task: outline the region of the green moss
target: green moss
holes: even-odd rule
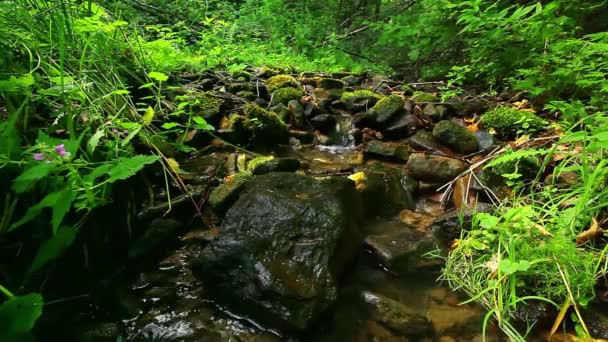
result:
[[[510,138],[523,133],[528,133],[536,131],[544,127],[549,123],[531,112],[517,110],[519,109],[508,107],[498,107],[488,111],[482,115],[480,122],[483,127],[494,129],[499,137],[506,138]]]
[[[234,133],[234,137],[239,143],[246,144],[252,143],[255,147],[264,147],[286,143],[288,139],[288,132],[287,127],[280,119],[276,113],[268,111],[254,104],[246,104],[242,115],[237,114],[230,117],[230,126]]]
[[[344,82],[343,82],[339,80],[328,78],[322,78],[318,81],[317,85],[319,88],[330,89],[342,89],[344,86]]]
[[[386,121],[402,109],[404,105],[404,101],[400,96],[396,95],[391,95],[380,100],[370,111],[371,115],[375,116],[377,122],[381,123]]]
[[[248,72],[243,70],[238,70],[240,71],[235,71],[231,73],[231,77],[236,80],[250,81],[252,78],[252,74]]]
[[[195,92],[175,97],[181,103],[187,103],[186,108],[189,112],[203,117],[206,119],[210,119],[214,117],[219,114],[222,101],[214,96],[207,92],[200,92],[196,93]]]
[[[257,72],[256,71],[256,76],[262,78],[269,78],[273,76],[277,75],[278,72],[275,70],[271,68],[265,66],[260,68],[259,68]]]
[[[347,101],[356,98],[363,98],[368,97],[374,99],[381,99],[383,96],[379,94],[373,92],[369,90],[356,90],[358,91],[350,92],[344,92],[341,98],[343,101]]]
[[[410,84],[405,83],[401,86],[402,92],[403,90],[404,95],[409,96],[414,94],[415,92],[414,88],[409,85]]]
[[[418,91],[413,93],[412,100],[418,102],[440,102],[440,98],[433,94]]]
[[[283,88],[278,89],[272,93],[272,100],[271,105],[283,104],[287,104],[290,100],[298,100],[305,94],[303,90],[291,87]]]
[[[292,87],[294,88],[298,87],[298,83],[296,79],[292,76],[288,75],[278,75],[272,77],[268,79],[265,83],[269,92],[273,92],[281,88]]]

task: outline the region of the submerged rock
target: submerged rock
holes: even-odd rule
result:
[[[466,164],[461,160],[446,157],[433,155],[427,155],[423,153],[416,153],[411,154],[406,165],[406,169],[411,176],[417,179],[430,182],[447,182],[452,180],[460,174],[466,169]]]
[[[471,132],[465,128],[449,120],[442,120],[435,125],[432,132],[434,137],[455,151],[459,153],[469,154],[478,150],[478,142],[476,136]]]
[[[394,300],[376,293],[366,292],[362,292],[362,297],[365,303],[369,306],[373,319],[396,333],[408,336],[432,336],[432,326],[425,316]]]
[[[220,236],[203,251],[193,266],[193,270],[213,295],[213,299],[239,314],[250,315],[264,323],[275,327],[302,330],[310,326],[337,298],[338,279],[356,254],[361,242],[357,226],[360,212],[358,197],[353,182],[342,178],[330,178],[320,181],[313,178],[291,173],[270,173],[254,178],[227,213],[222,223]]]

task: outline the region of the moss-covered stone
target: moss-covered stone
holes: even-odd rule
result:
[[[277,71],[271,68],[267,67],[264,66],[264,67],[259,68],[256,73],[255,76],[259,78],[269,78],[277,75],[278,73]]]
[[[237,177],[233,177],[230,181],[220,185],[213,190],[209,196],[209,203],[214,210],[218,215],[223,215],[237,199],[239,193],[243,188],[247,180],[252,177],[249,175],[244,175]]]
[[[231,73],[231,77],[236,80],[249,81],[252,79],[252,74],[248,72],[243,70],[238,70],[240,71],[235,71]]]
[[[305,94],[303,90],[291,87],[285,87],[287,88],[282,88],[275,90],[272,94],[272,100],[271,105],[284,104],[288,104],[292,100],[298,100]]]
[[[254,104],[246,104],[243,111],[243,115],[236,114],[231,116],[230,121],[230,126],[233,131],[235,139],[240,143],[245,144],[251,143],[257,147],[265,147],[274,145],[287,143],[289,137],[287,127],[280,119],[276,113],[268,111]]]
[[[234,81],[236,82],[231,82],[225,85],[225,88],[226,92],[233,94],[237,94],[238,92],[245,91],[250,91],[252,92],[256,90],[255,85],[247,81]]]
[[[265,83],[267,88],[269,92],[273,92],[281,88],[285,88],[289,87],[296,88],[298,87],[298,83],[296,79],[292,76],[288,75],[279,75],[269,78]]]
[[[406,83],[405,83],[401,86],[402,92],[403,90],[404,95],[409,96],[413,95],[415,91],[413,87]]]
[[[212,119],[220,113],[221,100],[213,96],[208,92],[193,92],[187,94],[176,97],[176,100],[180,103],[187,103],[185,108],[190,112],[196,115],[201,116],[207,120]]]
[[[481,117],[480,122],[483,127],[494,129],[499,137],[504,138],[511,138],[519,134],[533,132],[546,126],[549,123],[533,113],[509,107],[498,107],[485,112]]]
[[[412,100],[416,102],[440,102],[440,98],[435,95],[430,93],[420,92],[415,92],[412,97]]]
[[[459,153],[471,153],[477,151],[479,146],[476,136],[471,132],[465,128],[449,120],[443,120],[436,124],[433,130],[433,136],[450,148]]]
[[[383,96],[369,90],[361,89],[363,90],[357,90],[353,92],[344,92],[341,98],[344,101],[348,101],[354,99],[359,99],[363,98],[368,99],[375,99],[376,101],[382,98]]]
[[[251,101],[255,100],[257,97],[258,96],[254,93],[250,91],[241,91],[236,94],[236,95],[245,99]]]
[[[370,110],[369,114],[374,117],[377,123],[382,124],[386,122],[396,114],[402,110],[404,105],[404,101],[400,96],[396,95],[391,95],[382,99],[375,105]]]
[[[317,83],[317,87],[325,89],[343,89],[345,83],[339,80],[328,78],[321,78]]]

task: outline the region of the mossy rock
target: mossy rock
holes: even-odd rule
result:
[[[270,78],[265,82],[267,88],[269,92],[273,92],[281,88],[285,88],[289,87],[296,88],[299,86],[297,80],[293,76],[287,75],[278,75]]]
[[[243,70],[238,70],[240,71],[235,71],[231,73],[231,77],[236,80],[249,81],[253,78],[252,74],[248,72]]]
[[[386,122],[403,109],[404,105],[404,101],[400,96],[396,95],[391,95],[382,99],[371,108],[369,115],[373,116],[378,124],[382,124]]]
[[[236,95],[245,99],[251,101],[255,100],[257,97],[258,96],[254,93],[250,91],[239,91]]]
[[[433,130],[433,136],[447,146],[451,148],[456,152],[461,153],[471,153],[477,151],[479,146],[476,136],[466,128],[459,125],[449,120],[442,120],[436,124]]]
[[[277,71],[271,68],[265,66],[258,69],[255,75],[258,78],[269,78],[277,75],[278,73]]]
[[[285,87],[287,88],[282,88],[275,90],[272,94],[272,100],[271,105],[284,104],[288,104],[292,100],[298,100],[305,94],[303,90],[291,87]]]
[[[415,89],[413,87],[406,83],[405,83],[401,86],[402,92],[403,90],[404,95],[409,96],[413,95],[415,93]]]
[[[342,89],[344,88],[344,84],[345,83],[340,80],[333,79],[329,78],[320,78],[317,83],[317,87],[325,89]]]
[[[430,93],[420,92],[415,92],[412,97],[412,101],[419,102],[440,102],[440,98],[435,95]]]
[[[247,181],[252,177],[246,174],[242,174],[237,177],[233,177],[230,181],[220,185],[213,190],[209,196],[209,203],[217,215],[223,215],[238,198],[238,195]]]
[[[193,92],[187,94],[176,97],[176,100],[181,103],[188,103],[186,107],[190,112],[196,115],[201,116],[207,120],[212,119],[220,113],[220,107],[223,102],[219,99],[213,96],[208,92]]]
[[[359,110],[366,109],[370,108],[376,104],[383,96],[379,94],[373,92],[369,90],[358,90],[353,92],[344,92],[341,97],[341,99],[349,110]]]
[[[230,126],[234,134],[235,139],[240,143],[245,144],[251,143],[256,147],[264,147],[273,146],[277,144],[284,144],[288,142],[288,132],[287,127],[282,120],[278,117],[276,113],[268,111],[252,103],[244,105],[243,115],[236,114],[231,116],[230,121]]]
[[[484,128],[493,129],[496,131],[497,136],[504,138],[512,138],[520,134],[533,132],[543,128],[549,123],[531,112],[519,110],[515,108],[507,107],[497,107],[486,112],[481,116],[480,123]]]

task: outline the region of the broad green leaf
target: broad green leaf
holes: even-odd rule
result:
[[[148,107],[145,111],[142,117],[142,121],[144,125],[149,125],[152,121],[155,115],[155,110],[150,106],[148,106]]]
[[[51,221],[53,234],[55,234],[64,217],[69,211],[71,207],[72,203],[74,199],[74,192],[69,189],[65,189],[67,190],[62,191],[56,201],[52,207],[52,219]]]
[[[207,130],[211,131],[216,129],[212,126],[213,125],[208,124],[206,120],[203,118],[199,116],[195,116],[194,115],[193,120],[196,124],[194,127],[197,129],[203,130]]]
[[[52,222],[53,226],[56,222],[60,222],[69,208],[65,209],[65,204],[58,201],[69,200],[70,204],[73,199],[73,195],[71,189],[63,189],[65,190],[50,193],[38,203],[28,208],[24,216],[19,220],[11,225],[7,231],[11,231],[30,221],[41,213],[42,210],[46,208],[53,208],[53,217]],[[54,208],[57,204],[58,208]]]
[[[22,296],[14,296],[10,298],[1,305],[0,306],[0,338],[4,341],[3,337],[24,334],[32,330],[37,320],[42,315],[43,299],[39,293],[32,293]]]
[[[160,82],[163,82],[168,80],[168,76],[165,74],[161,72],[157,72],[153,71],[149,73],[148,74],[148,75],[150,78]]]
[[[138,124],[135,129],[130,132],[121,143],[121,146],[127,146],[132,139],[138,134],[142,127],[142,126]]]
[[[57,231],[57,233],[49,239],[43,242],[39,249],[35,258],[30,266],[28,273],[32,273],[44,266],[44,265],[60,256],[73,242],[78,231],[72,227],[65,227]]]
[[[28,190],[33,184],[42,179],[48,176],[57,166],[55,163],[49,163],[42,161],[34,166],[28,169],[16,178],[12,187],[14,191],[18,193],[22,193]]]
[[[111,183],[120,180],[126,179],[134,175],[144,167],[149,164],[156,162],[160,157],[153,155],[145,156],[147,155],[138,155],[133,157],[120,159],[118,163],[108,172],[109,177],[108,182]]]
[[[496,217],[487,213],[480,213],[476,215],[476,218],[479,219],[479,225],[484,228],[489,229],[495,228],[499,222],[499,218]]]
[[[105,133],[103,128],[99,128],[96,132],[89,140],[87,144],[87,150],[89,154],[93,154],[95,150],[98,145],[100,140],[105,134]]]

